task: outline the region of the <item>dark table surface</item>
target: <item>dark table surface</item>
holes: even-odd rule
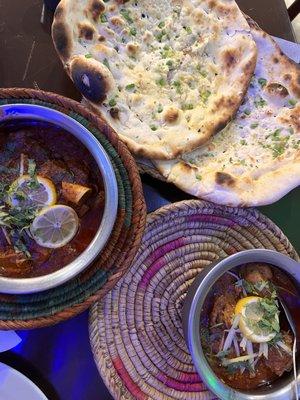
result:
[[[18,332],[23,341],[12,351],[0,354],[0,360],[17,369],[26,375],[41,388],[50,400],[107,400],[111,398],[100,377],[95,366],[89,344],[88,329],[88,312],[70,320],[52,327],[23,332]],[[0,0],[0,87],[33,87],[56,92],[77,99],[81,98],[65,74],[52,45],[50,34],[51,15],[46,12],[44,22],[41,23],[42,4],[41,0]],[[238,3],[243,10],[253,18],[270,34],[293,41],[294,35],[283,0],[239,0]],[[299,252],[300,250],[300,240],[299,236],[300,216],[299,206],[300,190],[296,189],[274,205],[263,207],[261,210],[280,226]],[[149,212],[167,203],[189,198],[188,196],[171,185],[163,185],[150,177],[143,177],[144,189]]]

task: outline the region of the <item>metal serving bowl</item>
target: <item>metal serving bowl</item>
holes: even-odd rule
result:
[[[185,338],[197,371],[209,389],[217,395],[221,400],[290,400],[295,399],[294,382],[293,372],[285,374],[270,385],[249,391],[241,391],[231,388],[223,383],[212,370],[204,354],[201,343],[200,334],[200,315],[206,298],[215,282],[227,271],[246,263],[261,262],[270,264],[275,266],[291,276],[296,284],[300,285],[300,264],[292,259],[276,251],[260,249],[255,249],[240,252],[212,264],[203,270],[196,278],[190,288],[186,297],[183,310],[183,321]],[[299,384],[300,374],[297,370],[297,381]]]
[[[42,276],[30,278],[16,278],[0,277],[0,292],[12,294],[32,293],[49,289],[57,286],[71,279],[87,268],[98,255],[104,247],[112,231],[116,217],[118,205],[118,189],[115,174],[111,162],[104,149],[91,132],[78,122],[70,117],[60,112],[43,106],[23,104],[0,105],[0,124],[15,121],[19,123],[23,120],[41,121],[50,123],[65,130],[77,138],[89,151],[95,160],[98,166],[103,179],[105,194],[105,204],[102,219],[98,231],[89,246],[71,263],[52,273]]]

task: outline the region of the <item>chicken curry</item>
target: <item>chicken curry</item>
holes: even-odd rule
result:
[[[102,179],[95,160],[81,142],[69,133],[50,124],[31,122],[21,124],[19,130],[15,124],[0,127],[0,275],[11,277],[30,277],[48,274],[68,264],[75,259],[86,249],[98,230],[104,209],[104,192]]]
[[[241,266],[237,273],[232,271],[225,273],[216,283],[211,291],[211,295],[207,300],[202,313],[200,330],[202,343],[207,359],[216,375],[225,383],[234,389],[249,390],[271,383],[293,367],[293,350],[294,338],[284,312],[278,300],[278,286],[295,295],[295,288],[286,275],[277,269],[265,264],[254,263]]]

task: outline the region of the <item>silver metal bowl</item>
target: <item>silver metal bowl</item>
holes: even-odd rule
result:
[[[196,369],[202,379],[211,391],[215,393],[220,399],[225,400],[233,399],[242,400],[291,400],[295,398],[294,389],[294,380],[293,373],[286,374],[282,377],[277,379],[272,385],[259,388],[250,391],[239,391],[229,387],[222,382],[212,370],[205,356],[201,345],[200,332],[200,315],[206,298],[214,283],[227,271],[246,263],[257,262],[264,262],[275,266],[282,270],[293,278],[297,284],[300,284],[300,264],[292,259],[276,251],[260,249],[255,249],[240,252],[211,264],[198,275],[192,284],[187,294],[184,305],[183,312],[183,322],[185,338],[193,360]],[[299,370],[297,373],[297,383],[299,383],[300,375]]]
[[[70,117],[60,112],[43,106],[24,104],[10,104],[0,106],[0,124],[16,120],[28,120],[48,122],[64,129],[81,141],[91,154],[95,160],[99,168],[104,183],[105,197],[105,203],[103,215],[98,231],[90,244],[79,257],[69,264],[54,272],[47,275],[31,278],[16,278],[0,277],[0,292],[12,294],[31,293],[42,291],[58,286],[74,277],[87,268],[98,255],[104,247],[111,234],[116,219],[118,204],[118,190],[117,183],[113,167],[105,150],[91,132],[78,122]]]

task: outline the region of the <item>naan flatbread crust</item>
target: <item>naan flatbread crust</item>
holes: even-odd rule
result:
[[[134,1],[108,0],[104,3],[100,0],[62,0],[56,11],[53,26],[53,40],[58,53],[75,85],[89,101],[95,111],[99,112],[127,144],[136,155],[159,159],[171,159],[204,143],[214,134],[222,129],[235,114],[245,94],[255,67],[257,51],[246,20],[234,0],[158,0],[151,2],[144,0]]]
[[[216,135],[204,146],[189,154],[184,154],[180,160],[167,162],[155,162],[156,166],[165,177],[183,190],[198,197],[220,204],[236,206],[257,206],[272,203],[279,199],[292,189],[300,184],[300,67],[284,55],[273,39],[259,28],[253,21],[249,20],[252,34],[258,48],[258,59],[255,73],[244,101],[239,110],[235,119],[221,132]]]

